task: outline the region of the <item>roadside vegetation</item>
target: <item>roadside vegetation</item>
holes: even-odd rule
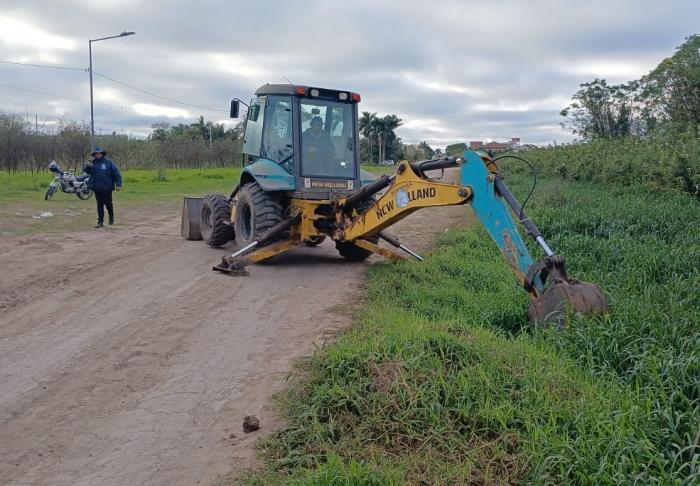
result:
[[[530,211],[558,253],[566,256],[572,274],[601,284],[610,299],[613,313],[603,318],[576,318],[564,333],[532,328],[526,318],[528,300],[482,228],[456,229],[439,238],[437,249],[426,263],[377,264],[369,273],[366,304],[359,313],[357,324],[334,344],[320,350],[303,368],[303,377],[280,401],[288,424],[263,446],[269,468],[250,477],[249,484],[406,484],[518,483],[563,484],[692,484],[700,480],[700,388],[700,246],[692,229],[700,226],[700,205],[689,195],[666,191],[650,191],[642,186],[617,187],[548,179],[541,185]],[[522,191],[528,183],[514,184]]]
[[[536,166],[538,174],[558,177],[565,180],[573,181],[606,183],[616,185],[642,184],[649,189],[664,188],[673,188],[687,193],[700,200],[700,133],[697,128],[689,128],[678,133],[673,131],[648,138],[642,138],[631,136],[613,139],[598,139],[585,143],[530,150],[522,155]],[[527,174],[527,169],[514,162],[506,161],[509,165],[513,164],[518,173]]]

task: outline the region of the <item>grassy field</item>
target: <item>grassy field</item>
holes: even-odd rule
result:
[[[44,195],[53,175],[47,171],[41,174],[22,172],[14,174],[0,173],[0,235],[29,234],[67,230],[90,226],[96,218],[94,197],[87,201],[82,201],[73,195],[57,192],[51,201],[44,201]],[[179,211],[183,196],[200,196],[211,193],[230,193],[241,172],[241,168],[203,168],[205,169],[129,170],[123,173],[124,191],[113,194],[117,211],[126,210],[129,219],[138,218],[137,211],[146,208],[152,211],[166,210]],[[375,174],[382,174],[393,168],[374,166],[363,166],[364,169]],[[46,218],[39,217],[44,212],[51,212],[54,217]]]
[[[299,371],[300,378],[279,401],[288,424],[263,446],[268,468],[250,475],[247,484],[342,485],[429,484],[698,484],[700,480],[700,252],[696,231],[700,226],[700,205],[692,196],[671,190],[651,190],[641,185],[617,186],[549,179],[541,183],[529,210],[554,249],[567,258],[572,275],[601,284],[609,297],[613,313],[603,318],[577,318],[564,333],[531,328],[526,317],[527,299],[482,228],[452,230],[439,238],[437,249],[426,263],[379,264],[370,269],[366,302],[357,314],[357,324],[335,343],[319,350]],[[529,183],[513,184],[522,195]]]
[[[0,173],[0,235],[31,234],[69,230],[84,227],[90,227],[96,218],[94,197],[83,202],[73,195],[57,192],[51,201],[44,201],[45,190],[52,179],[51,173],[32,175],[28,171],[15,174]],[[184,195],[199,196],[209,193],[218,192],[226,194],[230,192],[240,173],[240,168],[208,168],[200,170],[192,169],[159,171],[145,170],[130,170],[123,173],[124,190],[114,194],[115,205],[118,217],[126,213],[130,218],[137,217],[145,208],[150,211],[172,210],[177,213]],[[48,218],[40,218],[43,212],[51,212],[55,216]]]

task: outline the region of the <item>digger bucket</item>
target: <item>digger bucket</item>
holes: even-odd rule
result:
[[[201,197],[190,197],[184,196],[181,221],[181,236],[189,240],[201,240],[200,225]]]
[[[530,283],[530,289],[534,287],[533,280],[537,273],[543,282],[548,277],[551,283],[548,288],[531,303],[528,312],[528,316],[532,322],[561,327],[566,325],[569,314],[595,315],[606,314],[609,310],[609,304],[601,289],[595,284],[581,281],[567,277],[564,260],[558,257],[548,257],[533,266],[526,279],[526,289]]]

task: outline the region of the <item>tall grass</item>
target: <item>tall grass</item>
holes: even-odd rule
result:
[[[644,139],[636,137],[616,139],[604,139],[582,144],[567,145],[527,151],[524,156],[535,164],[539,173],[558,176],[567,180],[600,182],[626,185],[643,183],[646,187],[657,188],[675,188],[691,194],[700,200],[700,128],[690,128],[685,131],[671,132]]]
[[[250,484],[301,484],[310,477],[309,484],[376,484],[377,478],[389,478],[383,483],[441,484],[487,483],[584,484],[692,484],[700,483],[700,296],[700,249],[696,234],[700,224],[700,206],[692,197],[668,191],[651,191],[639,185],[615,188],[550,179],[543,184],[529,211],[555,250],[566,257],[573,275],[602,284],[611,301],[612,315],[602,318],[579,318],[563,333],[532,328],[526,318],[527,299],[482,228],[451,231],[439,239],[437,249],[426,263],[381,264],[369,270],[367,301],[358,315],[358,324],[335,343],[320,351],[306,364],[304,377],[280,400],[288,424],[266,443],[267,469],[249,477]],[[334,482],[333,471],[355,467],[353,483]],[[515,183],[516,191],[528,185]]]

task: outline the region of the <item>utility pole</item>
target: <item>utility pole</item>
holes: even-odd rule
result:
[[[209,135],[210,147],[210,151],[212,148],[212,123],[210,120],[209,125]]]
[[[94,140],[95,136],[94,129],[94,118],[93,95],[93,77],[92,54],[92,43],[95,42],[110,39],[127,36],[136,34],[133,32],[124,31],[118,35],[89,40],[89,68],[90,90],[91,133],[91,146],[94,146]]]

